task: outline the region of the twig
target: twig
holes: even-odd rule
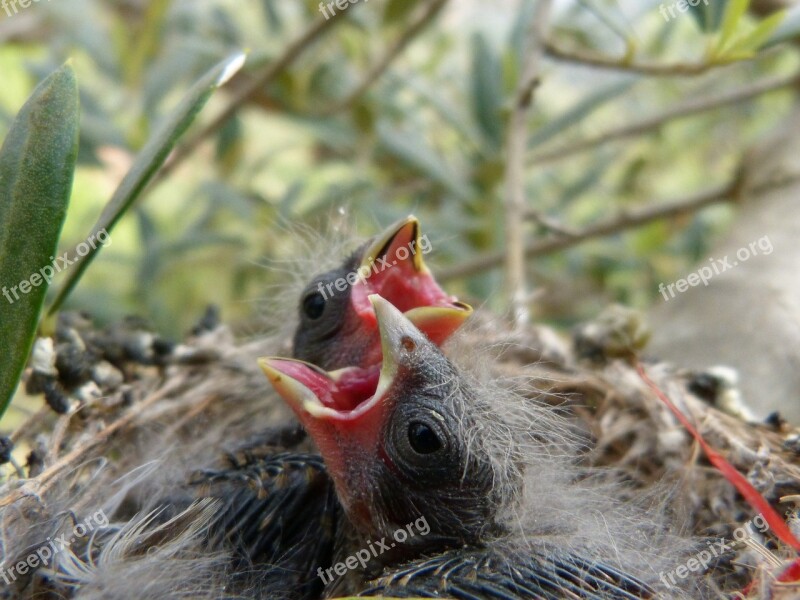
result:
[[[741,178],[737,176],[731,183],[684,199],[662,203],[654,207],[633,211],[625,212],[615,217],[587,227],[574,233],[571,237],[561,237],[534,242],[525,247],[525,257],[530,258],[548,254],[574,246],[587,240],[609,235],[637,227],[658,220],[694,212],[714,204],[731,201],[739,197],[742,192],[740,184]],[[483,254],[462,264],[443,271],[436,279],[443,281],[466,277],[500,266],[505,261],[505,253],[500,251]],[[793,174],[778,180],[767,182],[748,190],[748,195],[757,196],[772,190],[800,181],[800,174]]]
[[[73,449],[36,477],[26,481],[22,487],[10,493],[5,497],[0,499],[0,507],[7,506],[27,495],[43,494],[53,485],[56,475],[81,458],[90,450],[104,441],[115,433],[131,424],[142,412],[146,408],[167,396],[182,386],[185,382],[185,378],[172,378],[166,385],[153,393],[148,397],[135,405],[122,416],[98,432],[90,439]]]
[[[543,42],[553,0],[539,0],[528,24],[528,31],[523,49],[521,74],[518,82],[508,126],[506,162],[506,191],[505,214],[506,248],[506,282],[512,317],[516,328],[529,323],[528,295],[526,290],[524,232],[526,208],[525,185],[525,156],[527,145],[527,122],[534,91],[539,82],[540,68],[544,51]]]
[[[556,234],[570,237],[576,234],[573,229],[556,220],[544,214],[537,210],[530,209],[525,213],[524,218],[534,222],[541,227]]]
[[[541,164],[561,159],[611,141],[639,135],[659,127],[667,122],[739,102],[786,87],[800,84],[800,74],[794,74],[787,77],[778,77],[766,80],[756,84],[743,87],[715,97],[693,100],[682,104],[661,114],[646,118],[638,122],[611,130],[593,137],[564,145],[560,148],[529,157],[528,164]]]
[[[373,85],[407,46],[434,18],[446,4],[449,0],[431,0],[391,46],[386,49],[382,57],[368,70],[363,79],[348,95],[331,106],[318,112],[317,116],[327,117],[347,109]]]
[[[201,414],[211,405],[220,400],[219,396],[215,394],[209,394],[202,402],[194,403],[195,405],[174,423],[173,423],[165,433],[165,437],[172,437],[176,435],[179,430],[196,417]]]
[[[59,451],[71,419],[72,411],[68,413],[60,416],[56,422],[50,437],[50,441],[45,460],[45,465],[52,464],[56,461]]]
[[[588,66],[663,77],[676,76],[694,76],[703,74],[712,69],[728,66],[732,63],[716,63],[712,62],[696,63],[673,63],[669,64],[646,62],[635,62],[629,57],[613,58],[602,55],[580,50],[567,50],[556,45],[554,41],[549,40],[544,44],[547,55],[555,59],[577,63]]]
[[[27,419],[15,430],[9,436],[12,441],[15,445],[19,440],[23,439],[32,431],[41,425],[45,420],[48,415],[53,414],[52,409],[46,405],[34,413],[29,415]]]
[[[170,160],[166,163],[155,177],[151,186],[164,179],[204,141],[218,130],[245,104],[278,76],[319,38],[329,31],[340,19],[332,18],[327,20],[320,17],[287,47],[281,56],[268,64],[257,74],[237,91],[224,110],[183,145],[177,147]]]

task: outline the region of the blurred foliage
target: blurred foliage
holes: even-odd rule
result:
[[[106,321],[131,313],[143,314],[169,335],[180,336],[211,302],[221,305],[225,320],[248,327],[270,285],[280,283],[281,273],[263,268],[264,261],[290,258],[296,250],[292,224],[321,229],[344,220],[365,235],[410,212],[417,214],[434,245],[430,263],[439,271],[503,247],[504,152],[509,108],[519,74],[519,54],[532,3],[506,0],[450,2],[361,95],[337,110],[427,3],[422,0],[362,0],[342,12],[284,69],[164,178],[158,179],[120,221],[112,237],[66,304]],[[263,0],[52,0],[8,16],[0,10],[0,137],[36,83],[71,56],[79,77],[82,114],[79,162],[62,244],[67,250],[86,236],[133,162],[192,84],[221,59],[245,48],[251,53],[244,70],[214,97],[198,119],[201,129],[315,21],[324,20],[318,2]],[[547,61],[534,101],[529,142],[531,156],[664,112],[687,99],[716,95],[770,77],[792,74],[799,66],[793,45],[799,24],[794,14],[760,18],[747,12],[749,2],[731,0],[720,13],[664,17],[658,7],[674,2],[584,0],[557,2],[549,37],[563,46],[627,60],[667,63],[735,62],[692,77],[649,77],[626,69],[597,69],[565,61]],[[784,117],[795,101],[791,88],[654,127],[642,135],[599,145],[557,161],[530,162],[526,186],[531,210],[574,231],[619,212],[727,184],[745,149]],[[537,318],[565,324],[592,314],[612,300],[645,307],[657,294],[657,283],[679,277],[731,221],[731,208],[720,206],[587,242],[529,262],[533,282],[538,289]],[[503,309],[500,268],[447,282],[448,288],[477,302]],[[531,241],[554,234],[532,220],[528,231]],[[782,41],[769,52],[758,49],[778,40]]]

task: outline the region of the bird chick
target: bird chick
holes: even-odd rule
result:
[[[375,295],[369,297],[377,318],[383,356],[379,375],[355,366],[328,372],[302,361],[278,358],[261,359],[260,365],[279,394],[285,399],[319,447],[346,517],[331,563],[337,563],[377,540],[392,540],[395,532],[423,517],[428,525],[426,535],[416,535],[371,557],[369,563],[330,580],[324,592],[327,597],[360,593],[371,595],[476,598],[655,598],[658,569],[681,555],[658,542],[669,539],[659,522],[634,507],[618,502],[588,472],[576,468],[570,455],[575,451],[563,422],[553,411],[498,387],[475,381],[458,368],[391,303]],[[675,590],[660,590],[660,597],[681,597]]]
[[[277,574],[290,582],[293,593],[284,597],[310,598],[319,593],[320,581],[312,573],[329,553],[337,531],[340,508],[333,492],[333,484],[317,455],[297,452],[298,438],[290,444],[282,443],[271,430],[246,449],[244,458],[233,457],[226,469],[201,471],[192,481],[196,496],[219,499],[221,506],[213,526],[212,539],[232,546],[248,565],[267,565],[268,569],[258,568],[258,583]],[[440,289],[421,257],[426,244],[422,241],[418,219],[410,216],[389,227],[380,235],[363,245],[337,268],[314,277],[300,296],[300,320],[294,335],[294,355],[328,369],[349,366],[348,381],[352,387],[364,386],[366,392],[377,380],[381,364],[382,350],[376,317],[368,297],[379,290],[436,344],[443,343],[471,313],[473,309]]]
[[[293,356],[328,370],[348,366],[378,366],[381,356],[377,323],[368,297],[372,294],[379,294],[397,307],[433,342],[440,345],[455,331],[472,312],[471,307],[458,301],[456,297],[445,293],[436,282],[423,260],[423,253],[430,249],[427,237],[421,236],[419,220],[411,215],[388,227],[384,232],[364,244],[336,268],[313,277],[300,295],[299,323],[294,334]]]

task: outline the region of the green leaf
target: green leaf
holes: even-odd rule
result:
[[[704,32],[709,33],[714,32],[719,30],[728,0],[704,0],[695,6],[689,6],[690,13]]]
[[[448,191],[457,198],[464,200],[473,197],[473,190],[464,182],[462,177],[455,173],[442,157],[429,147],[422,138],[414,134],[397,131],[388,127],[383,123],[378,123],[377,132],[383,149],[397,158],[408,167],[422,174]]]
[[[626,18],[620,7],[618,2],[613,3],[613,8],[607,5],[598,6],[597,0],[578,0],[578,4],[590,12],[623,40],[627,43],[636,37],[636,33]],[[613,10],[614,14],[610,14]]]
[[[750,0],[730,0],[725,10],[723,17],[719,39],[716,45],[716,53],[720,54],[724,53],[725,48],[733,36],[747,10]]]
[[[144,147],[106,206],[87,239],[86,243],[103,235],[109,236],[115,225],[132,206],[163,164],[177,141],[188,128],[214,91],[234,75],[244,63],[246,55],[239,53],[217,64],[191,88],[177,108],[165,120],[157,132]],[[103,245],[94,243],[84,257],[68,272],[68,277],[49,310],[50,314],[54,313],[62,304],[76,285]]]
[[[772,14],[760,21],[756,27],[749,33],[736,40],[729,50],[744,53],[752,53],[760,49],[782,22],[786,15],[786,11],[782,10]]]
[[[69,201],[78,149],[79,101],[77,82],[72,66],[68,63],[45,79],[34,91],[13,122],[0,151],[0,281],[3,296],[0,300],[0,343],[3,350],[3,359],[0,363],[0,418],[10,403],[34,340],[44,299],[54,270],[53,264]]]
[[[280,32],[283,28],[283,19],[276,6],[278,0],[261,0],[261,4],[264,12],[271,32],[276,33]]]
[[[534,0],[522,0],[519,4],[515,17],[513,18],[508,41],[508,45],[512,50],[514,56],[521,57],[525,49],[525,38],[527,33],[526,29],[532,20],[535,8],[535,4]]]
[[[789,8],[785,12],[785,17],[770,37],[761,47],[763,49],[800,37],[800,4]]]
[[[480,34],[475,34],[472,39],[472,87],[471,94],[473,115],[487,141],[496,152],[502,147],[504,132],[504,122],[502,110],[504,101],[503,94],[502,65],[500,59],[493,51],[485,37]]]
[[[406,20],[415,7],[419,4],[419,0],[389,0],[383,13],[383,23],[386,25],[390,25],[399,21]]]
[[[475,151],[483,156],[488,155],[483,146],[484,139],[481,132],[462,105],[457,105],[444,93],[440,86],[431,85],[431,81],[415,76],[407,76],[401,77],[397,76],[396,80],[401,83],[403,88],[410,89],[417,93],[422,104],[431,108],[442,122],[451,125],[454,131]]]
[[[635,76],[627,76],[599,89],[580,101],[574,106],[536,130],[528,140],[528,148],[531,149],[544,143],[571,127],[581,122],[599,108],[608,102],[627,92],[630,88],[639,78]]]

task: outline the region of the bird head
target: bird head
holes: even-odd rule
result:
[[[318,275],[307,285],[300,298],[300,321],[294,336],[294,357],[330,370],[346,366],[378,365],[381,357],[379,332],[376,317],[369,299],[371,294],[378,294],[396,306],[434,343],[441,344],[455,331],[472,312],[471,307],[446,294],[436,282],[423,260],[423,253],[429,250],[427,238],[421,237],[419,222],[414,216],[409,216],[390,227],[377,237],[365,244],[337,268]]]
[[[494,527],[493,512],[497,508],[493,494],[497,476],[491,462],[479,452],[471,452],[482,429],[473,412],[477,399],[461,374],[432,341],[392,303],[374,294],[368,297],[376,316],[382,356],[379,370],[354,366],[329,372],[304,361],[279,358],[262,358],[259,364],[279,394],[285,399],[317,444],[347,515],[362,536],[377,540],[424,516],[430,528],[429,534],[415,539],[416,550],[479,542]]]

